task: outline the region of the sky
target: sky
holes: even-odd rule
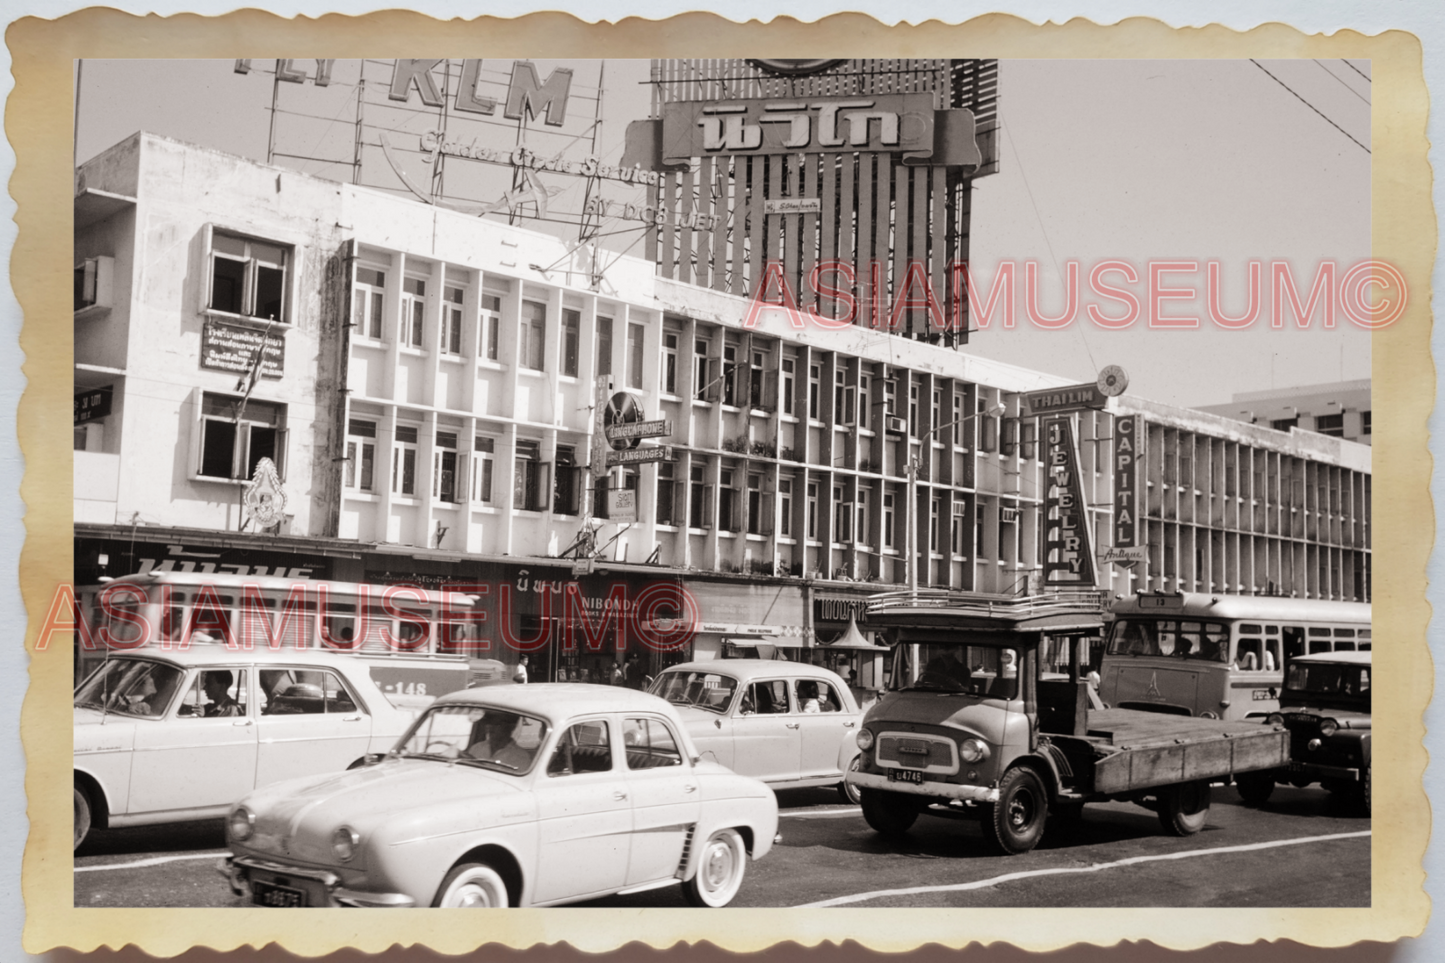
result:
[[[1269,325],[1270,263],[1286,261],[1304,298],[1321,262],[1337,264],[1337,278],[1370,254],[1370,64],[1364,61],[1004,61],[1000,66],[999,172],[974,181],[970,260],[975,280],[986,291],[1000,262],[1014,265],[1016,326],[1007,329],[999,318],[971,336],[968,352],[1088,382],[1106,365],[1123,366],[1135,395],[1184,406],[1226,404],[1234,393],[1370,378],[1369,335],[1338,312],[1333,330],[1318,315],[1301,331],[1290,315],[1280,331]],[[338,61],[329,86],[280,84],[274,134],[271,113],[273,61],[257,59],[243,76],[230,61],[84,61],[81,66],[76,158],[82,161],[140,129],[265,161],[270,141],[278,163],[324,177],[350,180],[357,81],[365,79],[367,123],[416,135],[430,126],[427,118],[397,110],[385,97],[391,61]],[[534,121],[521,136],[534,151],[576,157],[596,151],[609,164],[619,159],[626,123],[648,114],[647,61],[536,61],[542,80],[558,67],[574,71],[568,117],[556,132]],[[1140,280],[1124,286],[1145,299],[1149,262],[1193,262],[1197,267],[1159,276],[1160,287],[1193,289],[1194,296],[1165,302],[1164,315],[1200,318],[1197,329],[1151,329],[1142,318],[1122,330],[1106,330],[1083,313],[1091,302],[1110,317],[1123,307],[1089,291],[1089,271],[1107,260],[1132,264]],[[1205,264],[1220,262],[1220,301],[1225,314],[1244,313],[1250,261],[1262,264],[1262,317],[1245,330],[1222,330],[1205,316]],[[458,199],[493,201],[511,186],[507,167],[454,160],[445,163],[446,193]],[[1076,320],[1059,330],[1042,330],[1026,317],[1024,281],[1027,261],[1037,262],[1038,309],[1046,317],[1062,311],[1068,262],[1077,262],[1082,292]],[[451,123],[485,144],[512,147],[520,134],[499,112],[480,121],[453,113]],[[377,145],[363,151],[366,184],[405,192]],[[580,211],[583,179],[557,176],[551,214]],[[604,224],[612,249],[642,253],[635,222]],[[512,63],[484,61],[481,90],[503,97]],[[602,196],[619,201],[641,201],[643,189],[606,181]],[[395,139],[393,157],[413,172],[421,169]],[[452,61],[449,86],[459,83],[460,61]],[[550,229],[575,236],[575,227],[556,222]],[[1117,272],[1103,283],[1124,284]],[[313,60],[297,64],[314,75]]]

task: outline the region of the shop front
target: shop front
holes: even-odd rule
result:
[[[693,658],[699,661],[721,658],[772,658],[804,661],[808,641],[803,589],[799,585],[762,582],[693,579],[685,587],[699,610]]]
[[[817,645],[810,650],[812,662],[835,671],[847,681],[860,705],[870,704],[886,687],[890,648],[878,643],[875,633],[867,625],[867,605],[873,591],[852,591],[831,588],[815,591],[812,596],[813,636]]]

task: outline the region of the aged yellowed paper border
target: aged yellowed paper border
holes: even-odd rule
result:
[[[1424,572],[1433,532],[1425,426],[1433,400],[1434,373],[1429,351],[1429,285],[1436,235],[1425,132],[1428,104],[1418,39],[1397,31],[1370,38],[1350,31],[1311,37],[1278,23],[1241,33],[1221,27],[1176,30],[1144,18],[1105,27],[1082,21],[1039,27],[1010,16],[990,15],[963,24],[883,27],[867,17],[841,14],[817,23],[736,24],[708,14],[595,26],[563,14],[444,23],[409,12],[286,21],[254,10],[212,19],[193,15],[139,18],[110,10],[88,10],[53,21],[21,19],[6,32],[17,85],[6,112],[6,131],[19,156],[10,189],[20,206],[11,280],[27,321],[21,336],[28,386],[19,410],[28,539],[20,560],[32,681],[22,716],[31,832],[24,859],[25,947],[33,953],[63,945],[81,950],[131,943],[165,956],[197,944],[222,949],[275,942],[304,955],[350,946],[369,952],[417,942],[453,954],[489,941],[518,946],[564,941],[586,951],[603,951],[637,939],[659,946],[704,939],[734,951],[754,950],[788,939],[808,945],[851,938],[879,951],[1002,940],[1032,950],[1133,939],[1186,950],[1217,942],[1288,938],[1320,946],[1415,935],[1429,912],[1421,861],[1429,835],[1429,808],[1420,782],[1424,764],[1422,713],[1431,693]],[[72,862],[65,841],[64,768],[71,755],[70,649],[60,642],[36,653],[37,631],[57,585],[71,578],[71,461],[63,417],[72,379],[72,328],[65,311],[71,260],[71,97],[74,58],[360,57],[420,52],[435,56],[527,56],[543,50],[549,58],[817,55],[1034,58],[1361,58],[1373,61],[1373,256],[1399,267],[1411,285],[1411,305],[1402,320],[1373,336],[1374,389],[1374,613],[1379,675],[1391,688],[1376,704],[1382,772],[1375,791],[1371,909],[1096,910],[688,911],[514,910],[471,917],[422,911],[280,914],[257,910],[76,909],[72,904]]]

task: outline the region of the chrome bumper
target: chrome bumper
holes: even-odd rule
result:
[[[256,871],[310,880],[323,888],[330,906],[365,908],[407,908],[415,905],[415,900],[405,894],[383,893],[355,890],[340,886],[338,877],[330,871],[302,868],[258,858],[232,855],[224,858],[217,869],[227,879],[233,894],[249,900],[251,896],[250,873]]]
[[[1361,781],[1361,770],[1357,768],[1335,766],[1305,762],[1292,761],[1285,766],[1283,771],[1287,776],[1306,775],[1324,779],[1341,779],[1353,781]]]
[[[854,771],[847,774],[846,781],[851,785],[880,790],[938,798],[991,804],[997,802],[999,795],[997,788],[932,781],[913,783],[889,780],[886,776]]]

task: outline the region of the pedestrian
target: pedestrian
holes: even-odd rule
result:
[[[637,653],[632,653],[627,658],[625,668],[625,678],[627,687],[634,689],[643,689],[643,673]]]
[[[514,684],[526,684],[528,681],[528,657],[522,654],[514,671],[513,680]]]
[[[625,683],[625,673],[621,661],[615,661],[612,665],[609,683],[614,686],[623,686]]]

